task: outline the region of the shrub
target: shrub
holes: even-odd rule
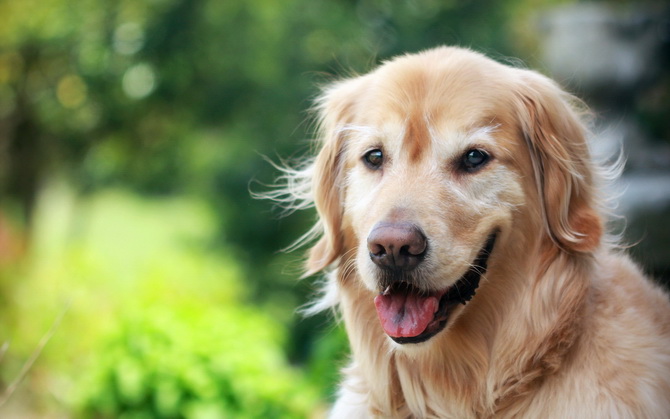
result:
[[[289,366],[284,349],[288,333],[286,325],[246,297],[246,270],[225,245],[212,245],[212,232],[216,230],[211,210],[199,200],[183,197],[146,199],[117,189],[70,201],[60,192],[44,204],[44,213],[38,213],[32,252],[20,277],[12,278],[14,303],[0,324],[14,340],[3,363],[19,364],[27,359],[57,313],[68,307],[63,320],[26,378],[31,410],[49,416],[116,418],[238,418],[307,417],[319,406],[315,387],[308,385],[303,370]]]
[[[84,417],[178,418],[238,418],[307,417],[315,405],[316,398],[299,373],[286,365],[281,348],[282,328],[264,315],[248,307],[232,304],[218,307],[191,301],[177,306],[154,306],[140,312],[128,313],[115,333],[109,336],[98,355],[92,358],[85,378],[80,382],[81,390],[77,404]]]

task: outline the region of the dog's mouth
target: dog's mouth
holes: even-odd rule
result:
[[[423,291],[405,280],[396,281],[386,287],[374,300],[378,315],[384,331],[396,342],[401,344],[425,342],[445,328],[452,313],[459,304],[465,304],[472,299],[476,292],[482,275],[486,272],[488,260],[493,248],[497,234],[495,231],[490,235],[468,271],[455,283],[445,290],[430,292]]]

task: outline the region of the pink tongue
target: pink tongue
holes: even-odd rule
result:
[[[376,296],[374,300],[378,315],[383,328],[388,335],[392,337],[414,337],[419,335],[424,332],[429,324],[433,320],[435,312],[438,310],[439,302],[435,296],[420,296],[416,293],[392,293],[385,295],[381,294]]]

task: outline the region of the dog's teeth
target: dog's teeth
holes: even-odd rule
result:
[[[382,293],[382,295],[386,296],[387,295],[390,293],[391,286],[387,286],[387,287]]]

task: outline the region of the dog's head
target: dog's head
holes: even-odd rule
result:
[[[602,229],[599,215],[593,205],[592,174],[584,129],[570,97],[548,79],[531,71],[508,67],[470,51],[456,48],[439,48],[419,54],[400,57],[366,75],[335,83],[327,88],[317,106],[321,119],[320,151],[314,162],[312,185],[314,198],[324,233],[309,253],[308,270],[316,273],[337,260],[376,295],[374,302],[383,330],[398,343],[425,342],[455,320],[476,291],[483,276],[492,276],[492,264],[519,263],[533,249],[543,249],[544,253],[589,254],[599,245]]]

